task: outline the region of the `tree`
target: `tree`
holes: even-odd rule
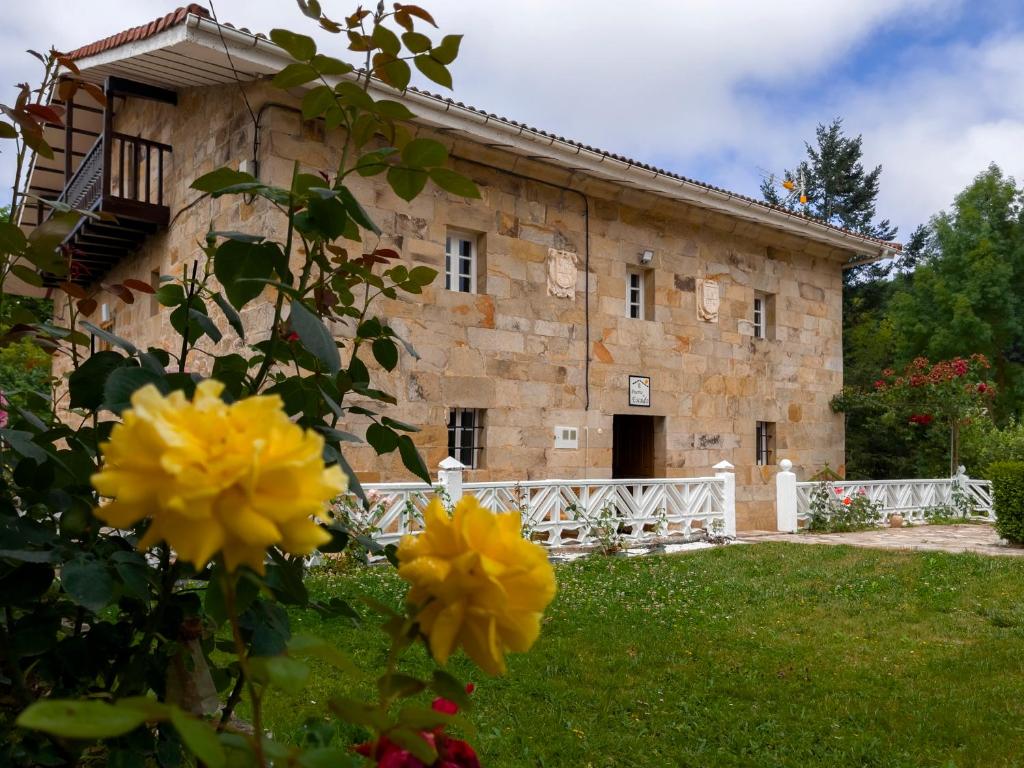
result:
[[[816,130],[816,145],[805,144],[807,159],[801,162],[795,170],[786,170],[782,178],[794,187],[783,196],[769,179],[762,182],[761,191],[766,202],[793,210],[801,210],[828,223],[854,232],[883,240],[893,240],[898,230],[886,218],[875,223],[877,198],[882,165],[867,172],[862,164],[862,136],[850,137],[844,135],[841,118],[836,118],[829,125],[819,124]],[[806,204],[800,201],[801,192],[806,194]],[[800,179],[805,185],[801,190]]]
[[[995,381],[1000,391],[994,407],[997,421],[1004,421],[1013,414],[1019,415],[1024,397],[1024,298],[1018,288],[1024,284],[1024,214],[1021,190],[993,164],[958,195],[951,210],[932,219],[923,255],[910,280],[894,295],[888,314],[893,327],[896,363],[904,363],[919,355],[939,358],[982,353],[992,361]]]

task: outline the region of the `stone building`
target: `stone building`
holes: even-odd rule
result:
[[[396,197],[379,177],[359,180],[354,191],[409,265],[427,264],[442,274],[420,297],[379,304],[379,310],[418,351],[421,359],[403,357],[394,372],[375,371],[381,387],[398,397],[394,417],[423,427],[415,438],[430,467],[451,452],[472,468],[467,479],[704,476],[723,458],[736,466],[739,527],[774,527],[773,478],[778,458],[790,458],[803,473],[844,465],[844,423],[828,404],[842,386],[841,291],[844,264],[883,257],[897,246],[850,233],[788,211],[525,126],[412,88],[403,98],[417,117],[411,128],[446,144],[454,167],[479,185],[481,200],[455,198],[432,186],[410,204]],[[289,57],[268,40],[212,21],[199,6],[189,6],[156,21],[72,52],[84,77],[112,89],[107,114],[81,93],[74,99],[73,130],[47,129],[57,159],[35,162],[31,186],[41,195],[100,190],[135,231],[118,249],[84,250],[82,283],[158,280],[160,275],[178,275],[201,254],[198,246],[209,227],[274,235],[283,220],[265,204],[234,197],[197,201],[189,183],[217,166],[256,168],[262,180],[286,185],[295,160],[308,169],[336,167],[339,140],[316,123],[304,123],[296,108],[302,91],[286,94],[265,82]],[[142,346],[171,340],[167,310],[145,296],[130,306],[104,294],[99,316],[115,332]],[[347,457],[363,478],[373,482],[409,479],[398,459],[356,446]],[[253,328],[269,328],[270,301],[257,301],[245,308]],[[133,152],[145,154],[149,176],[124,170]],[[113,149],[90,153],[106,136]]]

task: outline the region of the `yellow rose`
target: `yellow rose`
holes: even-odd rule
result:
[[[139,545],[143,549],[165,540],[181,558],[201,569],[220,551],[229,571],[244,563],[262,573],[267,546],[276,545],[293,554],[307,554],[331,538],[313,519],[324,519],[327,503],[347,488],[346,478],[337,466],[325,468],[322,457],[323,441],[319,435],[302,429],[288,419],[277,396],[254,396],[229,405],[221,400],[222,383],[210,379],[199,384],[191,402],[179,390],[165,397],[151,384],[137,391],[103,449],[104,466],[91,480],[98,493],[114,500],[96,509],[97,516],[115,528],[127,528],[148,517],[151,522]]]
[[[522,538],[520,516],[516,513],[495,514],[481,507],[475,497],[462,497],[450,518],[436,498],[425,512],[425,531],[418,536],[405,536],[398,547],[399,575],[411,584],[408,600],[420,608],[417,618],[435,659],[443,665],[458,645],[488,674],[502,674],[506,669],[504,655],[507,651],[525,652],[538,638],[543,611],[553,598],[556,588],[554,572],[542,547]]]

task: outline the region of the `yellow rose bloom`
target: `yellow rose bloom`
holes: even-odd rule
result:
[[[399,575],[412,585],[407,600],[420,607],[417,619],[435,659],[443,665],[459,644],[480,668],[491,675],[505,673],[505,652],[525,652],[538,638],[543,611],[553,598],[556,590],[554,572],[542,547],[523,538],[519,513],[493,514],[470,495],[457,502],[451,518],[436,498],[424,512],[425,530],[418,536],[406,535],[398,546]]]
[[[313,519],[323,520],[328,502],[347,488],[346,478],[337,466],[325,467],[322,457],[323,438],[290,422],[277,396],[254,396],[229,405],[220,399],[223,384],[210,379],[199,384],[191,402],[179,390],[165,397],[151,384],[138,390],[102,449],[104,465],[91,481],[100,495],[114,499],[96,510],[96,516],[115,528],[127,528],[148,517],[151,522],[139,545],[142,550],[164,540],[179,556],[201,569],[220,551],[229,570],[245,564],[262,573],[266,549],[275,544],[291,554],[307,554],[331,538]]]

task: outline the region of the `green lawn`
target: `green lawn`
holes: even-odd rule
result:
[[[764,543],[676,555],[629,559],[594,557],[557,568],[559,591],[537,645],[529,654],[512,657],[507,678],[483,679],[461,655],[452,662],[452,673],[478,683],[472,717],[479,730],[475,740],[485,767],[614,766],[1002,766],[1024,765],[1024,560],[966,555],[885,553],[841,547]],[[326,636],[368,668],[380,664],[383,642],[370,621],[357,629],[339,619],[324,623],[311,611],[292,614],[293,630]],[[385,602],[397,603],[405,590],[390,568],[372,568],[315,576],[313,593],[351,597],[363,589]],[[278,702],[267,723],[279,738],[295,735],[304,719],[321,711],[324,700],[341,691],[339,678],[325,666],[302,697]],[[411,667],[426,669],[425,656],[417,649]]]

